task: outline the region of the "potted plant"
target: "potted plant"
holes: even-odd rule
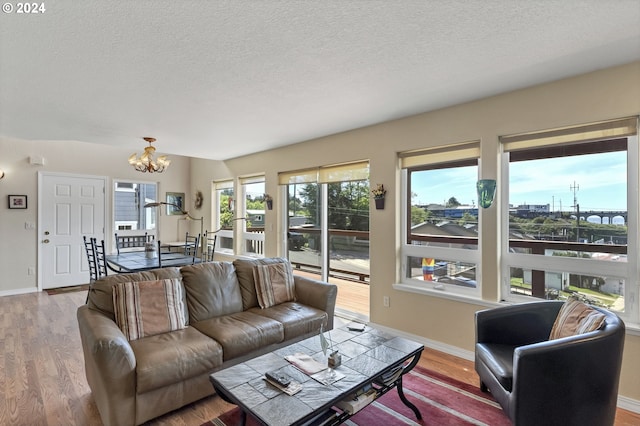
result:
[[[384,184],[377,184],[376,188],[371,191],[375,202],[376,208],[377,209],[384,209],[384,205],[386,190],[383,185]]]
[[[264,200],[266,204],[266,206],[268,210],[272,210],[273,206],[273,199],[270,195],[265,193],[264,196]]]

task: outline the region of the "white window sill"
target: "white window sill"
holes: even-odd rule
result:
[[[480,299],[474,296],[465,295],[444,290],[438,290],[422,286],[403,283],[395,283],[392,285],[395,290],[435,297],[491,308],[494,308],[507,305],[512,303],[506,302],[493,302]],[[625,322],[626,334],[636,336],[640,336],[640,323]]]
[[[498,302],[493,302],[482,300],[476,296],[458,293],[446,290],[446,288],[441,290],[440,289],[428,288],[422,285],[418,285],[406,283],[394,283],[392,287],[396,290],[425,295],[462,302],[481,306],[492,307],[490,308],[501,306],[502,304]]]

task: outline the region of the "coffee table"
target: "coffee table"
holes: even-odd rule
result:
[[[371,384],[376,390],[375,399],[395,387],[403,403],[413,410],[418,420],[422,418],[419,410],[404,396],[401,377],[415,367],[424,348],[422,344],[367,326],[363,332],[351,331],[344,327],[325,333],[342,356],[342,364],[335,369],[345,377],[329,385],[324,385],[302,372],[285,360],[284,356],[299,353],[305,353],[326,364],[328,358],[322,353],[319,336],[315,336],[211,374],[210,379],[216,392],[226,401],[236,405],[242,410],[243,425],[248,413],[264,425],[338,425],[353,415],[334,406],[338,403]],[[274,370],[285,373],[302,384],[303,389],[292,397],[264,381],[264,373]],[[398,376],[385,384],[380,377],[397,370],[402,365]]]

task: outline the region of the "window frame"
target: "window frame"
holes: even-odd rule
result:
[[[114,178],[111,186],[112,194],[112,218],[111,223],[112,231],[112,237],[111,242],[115,248],[115,233],[125,236],[128,235],[140,235],[141,233],[147,233],[147,235],[152,235],[157,238],[159,215],[157,208],[144,208],[144,202],[140,203],[139,209],[149,218],[149,223],[153,226],[149,228],[127,229],[119,229],[118,224],[124,225],[129,224],[139,224],[134,220],[123,220],[116,223],[116,210],[118,206],[116,202],[116,193],[128,193],[135,194],[141,185],[151,185],[155,187],[156,199],[152,200],[150,199],[145,201],[151,202],[155,202],[159,201],[159,186],[158,182],[127,178]]]
[[[238,187],[239,185],[239,198],[237,196],[236,209],[241,209],[246,220],[241,221],[242,225],[239,229],[239,246],[236,246],[238,253],[246,257],[263,258],[264,254],[265,233],[263,228],[263,232],[251,232],[247,230],[247,225],[249,221],[249,215],[247,207],[247,186],[262,183],[263,187],[263,194],[266,193],[266,179],[265,175],[254,175],[256,176],[243,177],[239,178]],[[247,251],[247,245],[250,243],[258,247],[257,252],[251,252]],[[266,207],[262,217],[264,218],[266,214]]]
[[[463,237],[459,240],[466,241],[471,240],[475,241],[476,249],[467,249],[455,247],[440,247],[416,245],[410,242],[415,239],[411,235],[411,220],[412,192],[410,178],[410,173],[419,171],[469,166],[473,165],[477,167],[477,172],[476,180],[480,178],[481,167],[480,148],[480,141],[474,141],[430,149],[418,150],[399,154],[401,161],[402,210],[401,215],[401,239],[400,284],[410,291],[428,292],[432,291],[453,296],[478,300],[482,299],[482,267],[481,263],[482,243],[482,221],[483,209],[478,206],[478,237]],[[473,263],[476,269],[476,286],[472,288],[435,281],[429,282],[409,277],[408,271],[411,267],[410,262],[411,257],[430,258],[454,262]],[[453,237],[426,236],[419,239],[436,242],[452,242]]]
[[[231,190],[232,192],[231,198],[235,197],[236,192],[234,186],[234,179],[227,179],[229,180],[214,181],[213,184],[213,210],[217,232],[216,233],[218,237],[216,243],[216,252],[231,255],[235,255],[235,245],[234,230],[233,226],[229,229],[224,229],[221,222],[221,196],[224,191]],[[223,238],[231,239],[232,244],[231,248],[223,248]]]
[[[597,136],[596,127],[603,124],[596,123],[592,125],[578,126],[544,132],[540,132],[540,139],[533,133],[531,146],[509,150],[509,137],[505,137],[507,143],[501,138],[500,146],[502,183],[501,187],[502,211],[502,218],[500,226],[501,251],[500,255],[501,299],[511,303],[529,302],[540,299],[533,296],[515,294],[511,293],[511,268],[520,268],[546,272],[590,275],[624,279],[624,312],[615,311],[623,320],[640,323],[640,313],[638,297],[639,256],[638,189],[640,185],[638,178],[638,167],[639,153],[637,129],[633,135],[605,134]],[[510,252],[509,190],[510,176],[509,169],[513,162],[537,158],[545,150],[548,154],[547,158],[564,157],[563,152],[572,155],[612,152],[617,149],[601,149],[608,144],[618,144],[620,139],[625,139],[627,159],[627,262],[614,262],[606,260],[574,258],[570,257]],[[526,136],[517,135],[512,140],[519,139],[515,144],[526,145]],[[591,128],[593,132],[589,138],[580,140]],[[633,122],[634,118],[612,121],[612,123],[628,121]],[[517,160],[511,162],[511,156],[514,152]],[[529,157],[527,152],[539,154]],[[607,122],[604,126],[614,127]],[[626,127],[625,132],[631,131]],[[553,136],[547,138],[546,134]]]

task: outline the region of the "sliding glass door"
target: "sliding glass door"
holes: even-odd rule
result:
[[[369,314],[369,200],[368,163],[351,163],[353,164],[322,168],[288,176],[287,185],[287,256],[298,273],[315,274],[318,278],[339,285],[337,310],[357,318],[367,319]],[[281,177],[281,184],[285,180]]]

